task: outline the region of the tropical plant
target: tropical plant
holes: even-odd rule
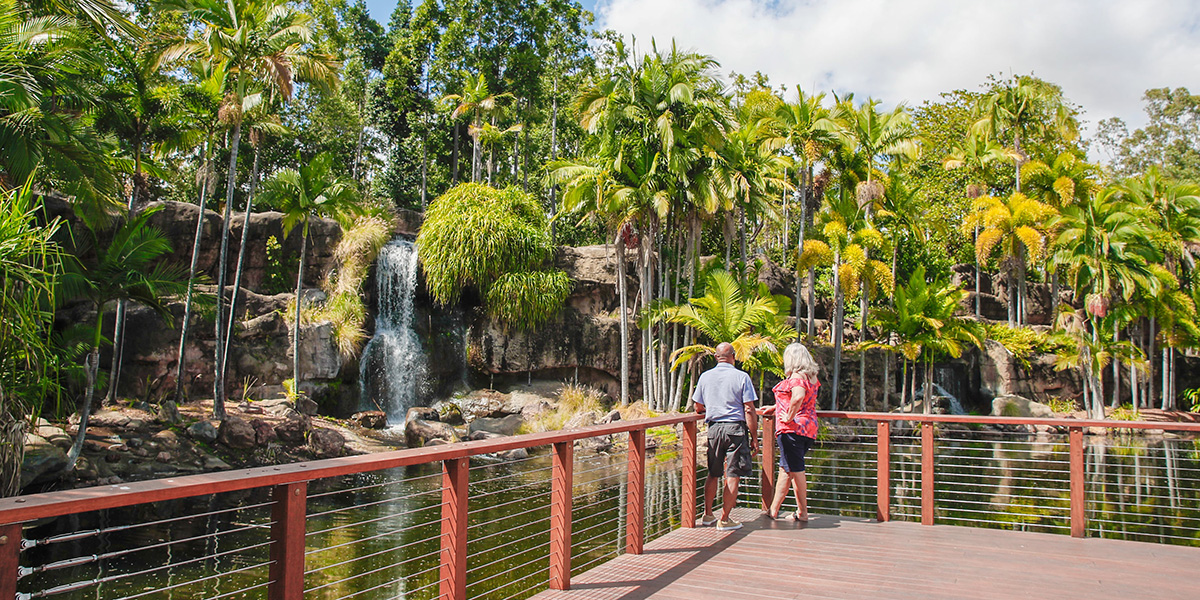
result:
[[[225,320],[223,308],[227,269],[228,237],[237,179],[237,170],[243,115],[264,101],[263,93],[286,101],[291,99],[296,81],[307,81],[330,87],[337,84],[336,64],[332,57],[314,51],[311,46],[312,38],[311,18],[281,0],[164,0],[164,9],[186,13],[201,24],[197,38],[178,40],[163,53],[162,60],[166,62],[197,57],[224,65],[231,79],[218,116],[222,123],[232,127],[221,245],[217,268],[217,303],[215,324],[214,383],[214,412],[219,419],[224,417],[224,357]]]
[[[168,298],[187,292],[186,278],[183,269],[160,260],[171,251],[170,241],[148,222],[157,209],[151,208],[129,218],[117,229],[109,243],[101,245],[97,231],[87,227],[88,240],[94,251],[94,258],[86,261],[78,257],[89,255],[80,248],[76,248],[66,264],[60,282],[59,300],[84,299],[92,304],[96,312],[90,351],[86,360],[87,378],[84,401],[80,409],[81,417],[75,441],[68,454],[68,470],[73,468],[82,450],[94,397],[100,358],[100,350],[103,343],[102,326],[107,303],[121,299],[136,302],[152,309],[170,324],[173,318],[167,306]]]
[[[945,356],[957,358],[968,345],[982,346],[986,335],[983,324],[975,320],[956,316],[966,292],[941,280],[926,283],[924,267],[918,267],[911,275],[907,285],[897,287],[894,296],[894,306],[875,310],[875,323],[895,337],[898,343],[895,348],[905,359],[915,362],[919,360],[925,363],[924,410],[927,414],[931,410],[933,379],[933,366],[935,359]]]
[[[769,296],[747,295],[735,278],[726,271],[716,270],[709,274],[703,296],[689,299],[686,304],[668,309],[665,316],[668,321],[682,324],[693,329],[709,343],[697,343],[678,349],[671,355],[672,369],[676,369],[699,357],[714,355],[716,344],[731,343],[738,361],[745,361],[761,349],[768,348],[775,342],[760,333],[759,328],[774,321],[774,317],[779,314],[779,307],[775,299]]]
[[[978,119],[972,127],[975,133],[1012,141],[1014,164],[1014,178],[1017,192],[1021,191],[1020,170],[1028,155],[1022,148],[1022,141],[1036,134],[1044,135],[1051,130],[1065,140],[1073,140],[1078,134],[1078,123],[1073,109],[1065,100],[1059,87],[1030,75],[1023,75],[996,83],[990,92],[981,97],[973,108],[974,114]]]
[[[1015,192],[1006,198],[982,196],[975,200],[972,213],[968,215],[961,228],[964,235],[968,235],[976,228],[980,229],[975,244],[976,259],[981,264],[991,259],[994,252],[999,250],[1001,267],[1007,274],[1009,300],[1008,305],[1009,325],[1020,324],[1026,321],[1025,292],[1026,269],[1030,261],[1039,261],[1047,251],[1047,234],[1051,218],[1057,213],[1051,206],[1030,198],[1019,192]]]
[[[289,235],[297,225],[301,227],[301,242],[295,299],[295,312],[293,320],[293,378],[298,384],[303,382],[300,370],[300,355],[299,348],[305,265],[307,261],[309,226],[312,218],[329,217],[344,219],[362,212],[353,182],[335,172],[333,166],[333,156],[327,153],[320,153],[305,165],[300,155],[296,155],[296,163],[303,165],[298,169],[285,169],[276,173],[264,183],[264,196],[284,210],[283,229],[285,236]],[[217,403],[214,399],[214,417],[217,418]],[[223,405],[220,412],[223,417]]]
[[[39,225],[37,204],[31,189],[32,177],[23,187],[0,194],[0,496],[11,496],[19,492],[21,465],[23,456],[26,416],[37,407],[36,400],[50,395],[54,386],[52,372],[53,355],[48,334],[53,321],[54,283],[61,266],[59,249],[52,239],[60,225],[58,220]]]
[[[513,98],[512,93],[493,94],[490,90],[485,74],[481,72],[476,76],[472,76],[468,73],[463,73],[464,85],[461,93],[446,95],[442,101],[455,104],[451,116],[452,120],[470,114],[468,133],[473,139],[471,182],[477,182],[481,179],[483,145],[485,135],[504,135],[508,130],[502,132],[495,127],[494,120],[503,114],[503,100]]]

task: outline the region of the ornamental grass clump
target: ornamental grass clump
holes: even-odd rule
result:
[[[532,197],[516,188],[498,190],[482,184],[467,183],[453,188],[430,204],[417,241],[419,256],[430,295],[439,303],[445,305],[457,302],[465,288],[472,287],[479,291],[489,314],[508,325],[527,329],[535,327],[553,317],[561,307],[571,289],[571,282],[565,273],[544,268],[554,249],[543,210]]]

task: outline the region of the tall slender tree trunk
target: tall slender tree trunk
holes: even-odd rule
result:
[[[160,407],[160,418],[172,423],[178,422],[179,418],[177,403],[182,402],[186,368],[186,343],[191,323],[192,303],[195,279],[202,242],[208,177],[207,173],[210,138],[205,145],[201,169],[204,174],[200,184],[200,193],[198,201],[198,214],[185,298],[184,313],[181,325],[180,338],[176,370],[176,385],[173,399],[165,402]]]
[[[302,243],[298,270],[293,329],[293,388],[298,394],[301,386],[300,356],[299,352],[300,346],[301,316],[302,305],[303,277],[306,264],[307,243],[308,237],[308,217],[305,215],[302,232]]]
[[[798,169],[798,187],[800,191],[800,220],[797,228],[798,232],[797,237],[796,291],[795,306],[796,330],[800,332],[802,293],[802,283],[803,275],[800,263],[805,239],[805,224],[807,216],[807,193],[804,169]],[[809,305],[805,308],[811,316],[813,306]]]
[[[1119,406],[1120,384],[1120,366],[1119,361],[1114,358],[1112,362],[1113,387],[1111,397],[1111,405],[1114,409]],[[1114,343],[1119,342],[1119,329],[1114,325],[1113,339]]]
[[[558,86],[558,79],[557,76],[553,79],[550,143],[550,159],[552,162],[557,160],[557,128],[558,106],[557,100]],[[552,241],[556,240],[556,221],[553,217],[557,215],[557,185],[552,185],[550,190],[551,234]]]
[[[221,377],[223,381],[227,372],[227,364],[233,336],[233,331],[236,320],[238,295],[240,291],[249,236],[249,220],[251,216],[258,181],[260,152],[259,146],[255,145],[250,181],[250,188],[246,203],[242,228],[242,232],[230,301],[230,309],[227,332],[222,353]]]
[[[1155,371],[1154,367],[1155,345],[1156,317],[1151,316],[1149,320],[1149,327],[1146,335],[1147,381],[1147,392],[1145,398],[1147,407],[1152,406],[1155,395]]]
[[[221,241],[217,272],[215,327],[213,405],[213,418],[224,421],[225,415],[225,384],[222,371],[224,360],[223,354],[224,332],[224,299],[226,279],[229,231],[234,192],[236,188],[238,151],[240,146],[241,122],[237,121],[234,125],[230,146],[230,157],[227,175],[227,184],[225,204],[221,232]]]
[[[868,298],[866,282],[864,281],[862,284],[860,303],[860,343],[865,343],[867,336],[868,310]],[[859,376],[860,378],[860,388],[859,392],[860,407],[860,411],[866,412],[866,353],[865,349],[860,352],[859,360],[860,364]]]
[[[909,363],[911,362],[904,358],[901,358],[903,371],[901,375],[901,399],[900,406],[903,407],[908,404],[909,400],[908,388],[909,378]]]
[[[617,265],[617,283],[619,299],[619,329],[621,342],[620,351],[620,402],[623,407],[629,405],[629,355],[627,295],[627,282],[625,252],[625,245],[619,229],[613,244]]]
[[[839,278],[840,250],[835,251],[833,274],[833,285],[835,296],[835,306],[832,325],[833,329],[834,359],[832,369],[831,410],[838,411],[838,397],[843,339],[843,311],[844,295],[841,289]]]
[[[981,277],[982,265],[979,260],[977,255],[975,255],[975,288],[974,313],[976,317],[981,317]],[[978,241],[979,229],[977,224],[974,229],[974,240]],[[895,278],[895,271],[893,275]]]
[[[113,343],[112,362],[110,370],[110,379],[105,401],[111,404],[117,400],[118,388],[122,367],[125,336],[124,335],[127,306],[128,301],[123,298],[118,300],[115,313]]]
[[[93,336],[92,345],[86,363],[86,387],[84,404],[81,409],[79,425],[75,440],[67,455],[67,465],[65,471],[69,472],[73,470],[82,451],[95,395],[95,386],[99,368],[101,333],[101,326],[103,319],[103,302],[96,302],[97,318]]]
[[[815,267],[810,267],[808,273],[807,279],[808,303],[807,336],[810,341],[815,335]]]
[[[453,122],[452,127],[453,141],[451,162],[452,164],[451,170],[452,186],[458,184],[459,174],[459,158],[460,136],[460,126],[457,122]]]
[[[1170,376],[1169,353],[1169,347],[1164,344],[1161,351],[1161,398],[1160,405],[1163,410],[1170,410]]]
[[[932,414],[933,367],[934,363],[931,355],[926,358],[925,377],[923,383],[924,394],[923,403],[923,414]]]

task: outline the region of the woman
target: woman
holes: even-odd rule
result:
[[[785,379],[774,387],[775,405],[761,409],[763,415],[775,415],[780,469],[777,479],[774,496],[767,515],[776,520],[790,484],[794,490],[798,509],[792,518],[802,522],[808,521],[807,498],[807,484],[805,470],[805,455],[814,443],[817,435],[816,399],[820,384],[817,379],[818,367],[808,350],[802,344],[792,343],[785,349],[783,358]]]

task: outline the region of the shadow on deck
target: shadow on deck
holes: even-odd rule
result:
[[[712,528],[679,529],[646,545],[644,555],[623,555],[573,578],[571,591],[548,591],[534,597],[538,600],[635,600],[639,599],[718,600],[838,598],[1007,599],[1014,598],[1179,599],[1200,597],[1194,571],[1200,563],[1200,548],[954,526],[928,526],[907,522],[880,523],[873,520],[822,515],[803,525],[790,521],[767,521],[758,510],[736,509],[734,514],[746,527],[734,532],[719,532]]]

